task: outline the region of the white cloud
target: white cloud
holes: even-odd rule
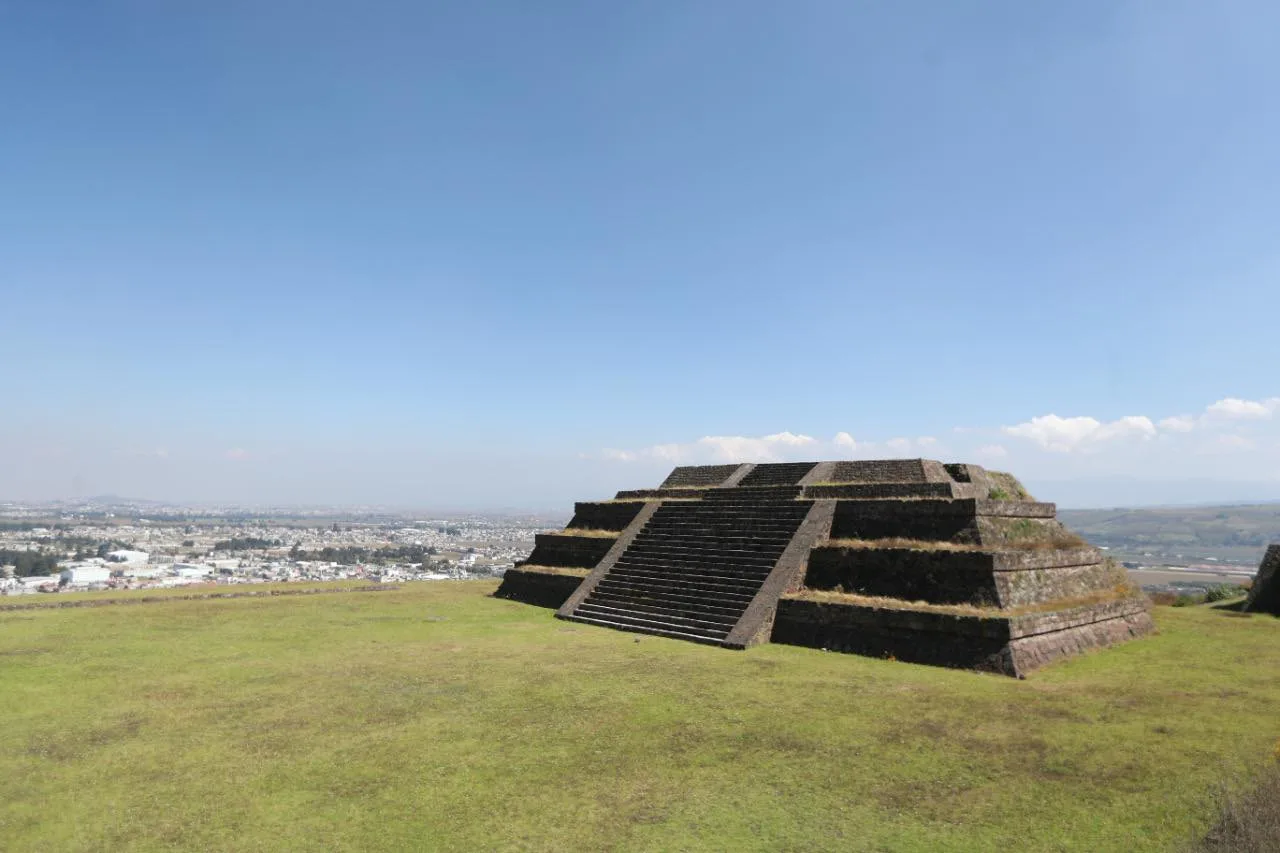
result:
[[[138,449],[115,451],[114,455],[118,456],[140,458],[168,459],[169,455],[169,451],[164,448],[156,448],[152,449]]]
[[[756,438],[740,436],[707,436],[698,440],[698,445],[709,450],[714,459],[728,461],[766,462],[780,460],[792,450],[816,444],[816,439],[805,435],[799,435],[784,431],[776,434]]]
[[[1232,450],[1252,450],[1256,448],[1256,443],[1247,437],[1235,434],[1224,434],[1217,437],[1217,444],[1221,449]]]
[[[1150,438],[1156,435],[1156,428],[1150,419],[1144,416],[1128,416],[1109,422],[1101,422],[1094,418],[1085,416],[1065,418],[1050,413],[1011,427],[1007,426],[1001,429],[1005,434],[1030,440],[1051,451],[1067,453],[1083,449],[1089,449],[1108,442],[1136,438]]]
[[[911,449],[911,441],[906,438],[898,437],[887,440],[885,443],[890,452],[896,455],[905,455],[909,453]]]
[[[1189,432],[1195,429],[1197,422],[1196,417],[1185,415],[1166,417],[1158,422],[1158,427],[1162,430],[1182,433]]]
[[[939,444],[936,438],[929,436],[924,436],[917,439],[916,442],[920,448],[925,449],[935,447]]]
[[[1271,398],[1261,401],[1252,401],[1229,397],[1218,401],[1208,406],[1205,413],[1206,417],[1220,419],[1263,419],[1270,418],[1280,406],[1280,398]]]
[[[850,433],[841,431],[834,436],[833,444],[837,447],[851,451],[857,449],[858,444]]]

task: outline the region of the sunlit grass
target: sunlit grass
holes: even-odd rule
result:
[[[384,592],[168,602],[152,605],[0,613],[0,846],[7,850],[945,850],[1168,850],[1207,827],[1216,814],[1211,794],[1222,779],[1242,779],[1266,766],[1280,731],[1280,620],[1201,607],[1157,610],[1159,635],[1054,665],[1024,681],[778,645],[738,652],[557,621],[549,610],[491,598],[494,582],[434,582]]]

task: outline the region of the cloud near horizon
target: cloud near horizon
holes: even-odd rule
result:
[[[907,457],[929,451],[937,452],[942,446],[935,438],[928,436],[914,438],[895,437],[882,442],[857,441],[850,432],[840,431],[827,441],[807,435],[784,431],[764,436],[705,436],[690,442],[659,444],[636,450],[606,449],[599,454],[602,458],[625,462],[654,460],[683,465],[734,462],[772,462],[884,457]]]
[[[735,462],[774,462],[827,459],[928,457],[1006,466],[1034,475],[1067,479],[1083,476],[1166,477],[1173,471],[1210,478],[1280,480],[1280,396],[1253,401],[1229,396],[1209,404],[1197,415],[1180,414],[1157,418],[1145,415],[1129,415],[1109,420],[1083,415],[1066,417],[1051,413],[1030,418],[1024,422],[996,427],[953,427],[946,445],[932,436],[896,437],[874,441],[855,439],[852,432],[842,430],[827,440],[800,432],[784,431],[762,436],[717,435],[629,450],[610,449],[593,456],[617,461],[684,465]]]

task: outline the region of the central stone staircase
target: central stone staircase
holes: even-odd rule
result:
[[[701,501],[668,501],[658,508],[616,563],[566,618],[586,623],[713,644],[722,644],[748,607],[809,512],[814,501],[798,499],[799,486],[744,486],[709,490]]]

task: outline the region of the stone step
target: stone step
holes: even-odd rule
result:
[[[612,596],[599,597],[594,593],[578,606],[596,605],[625,610],[632,610],[660,615],[673,615],[721,625],[733,626],[739,620],[743,611],[740,607],[731,610],[720,608],[693,608],[673,603],[657,604],[648,601],[620,598]]]
[[[645,527],[677,524],[688,525],[696,525],[714,528],[719,527],[730,527],[735,528],[759,526],[796,527],[802,520],[807,511],[799,513],[784,513],[761,515],[749,515],[737,513],[673,513],[666,515],[654,514],[647,523]]]
[[[779,503],[730,503],[722,501],[703,502],[667,503],[654,511],[654,517],[661,519],[675,515],[736,515],[765,517],[798,515],[809,510],[809,501],[783,501]]]
[[[713,546],[725,543],[757,541],[766,542],[790,541],[794,534],[793,530],[786,528],[773,529],[757,528],[739,528],[726,526],[719,528],[713,528],[702,525],[679,525],[645,526],[639,533],[635,541],[640,541],[652,538],[677,539],[688,539],[692,545],[701,542]]]
[[[637,578],[622,578],[611,580],[607,577],[598,582],[597,589],[625,594],[639,594],[651,597],[668,594],[681,596],[694,601],[705,600],[709,603],[720,605],[740,604],[744,606],[751,600],[758,589],[727,588],[722,586],[710,586],[701,584],[659,580],[645,580]]]
[[[691,582],[718,583],[726,585],[761,584],[769,577],[768,573],[741,573],[726,569],[683,567],[672,568],[668,566],[629,563],[617,567],[609,573],[619,572],[618,577],[633,576],[673,582]]]
[[[712,528],[738,528],[758,526],[797,527],[808,511],[800,513],[771,514],[755,516],[736,513],[708,513],[700,514],[688,513],[661,515],[655,513],[644,526],[649,527],[672,525],[695,525]]]
[[[613,588],[622,584],[657,589],[677,589],[682,591],[713,596],[738,596],[751,597],[763,583],[763,579],[742,580],[698,578],[686,578],[676,574],[638,571],[620,572],[615,578],[613,571],[597,586],[609,585],[605,588]]]
[[[728,587],[747,587],[758,588],[767,578],[769,574],[732,574],[718,573],[708,570],[697,571],[691,570],[673,570],[662,567],[631,565],[621,566],[610,572],[610,576],[616,572],[618,578],[642,579],[674,583],[695,583],[721,585]]]
[[[620,560],[633,563],[678,569],[719,568],[727,568],[739,572],[760,572],[766,574],[776,565],[776,560],[766,555],[759,558],[744,558],[722,557],[711,554],[694,554],[687,552],[676,551],[668,553],[648,551],[636,552],[627,551]]]
[[[731,568],[716,567],[676,566],[628,562],[619,564],[610,574],[617,572],[636,574],[675,581],[693,581],[698,580],[730,584],[751,583],[760,584],[769,576],[769,572],[751,572],[735,571]]]
[[[675,627],[680,630],[692,630],[723,636],[734,627],[732,623],[709,621],[680,615],[674,612],[660,613],[641,611],[588,602],[584,602],[574,611],[578,615],[640,623]]]
[[[575,621],[614,629],[684,640],[714,645],[720,645],[723,637],[718,637],[685,632],[657,627],[642,626],[602,619],[569,615],[568,619]]]
[[[784,552],[792,537],[775,537],[767,539],[757,539],[741,537],[697,537],[687,534],[653,533],[640,535],[634,539],[638,542],[651,543],[670,548],[702,548],[706,551],[748,551],[766,556]]]
[[[673,545],[658,541],[649,541],[638,538],[627,550],[628,554],[652,556],[676,556],[737,561],[746,564],[772,565],[777,561],[771,552],[767,553],[758,550],[728,549],[690,545]]]
[[[797,482],[793,483],[765,482],[751,482],[751,474],[738,485],[731,487],[725,487],[709,489],[706,495],[721,498],[731,498],[744,495],[799,495],[801,488]]]
[[[647,594],[643,599],[633,594],[597,588],[592,591],[587,600],[604,603],[611,602],[630,607],[653,607],[662,610],[678,610],[694,614],[705,614],[708,618],[712,616],[730,618],[736,622],[747,607],[745,603],[736,601],[731,604],[716,602],[697,596],[685,596],[675,593],[661,595]]]

